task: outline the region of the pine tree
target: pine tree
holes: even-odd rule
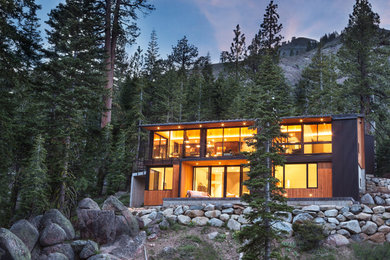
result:
[[[272,0],[267,8],[259,35],[262,35],[261,44],[261,52],[265,54],[258,69],[254,83],[251,89],[250,95],[246,100],[246,106],[252,108],[247,113],[248,118],[257,118],[255,124],[258,133],[248,143],[254,147],[254,151],[248,154],[249,166],[249,179],[243,183],[250,189],[250,194],[245,194],[243,198],[254,210],[245,216],[253,225],[245,227],[239,234],[239,239],[243,244],[239,251],[244,252],[244,259],[275,258],[277,254],[274,242],[280,238],[280,232],[272,227],[275,222],[280,221],[274,212],[290,210],[283,195],[284,191],[278,184],[279,180],[273,176],[273,168],[278,165],[282,165],[284,161],[282,148],[277,141],[282,135],[280,131],[280,116],[286,114],[288,110],[288,103],[286,99],[288,92],[281,70],[277,64],[277,50],[281,38],[279,34],[282,27],[278,22],[279,15],[275,12],[277,7]]]
[[[340,65],[341,74],[345,77],[344,86],[349,97],[347,101],[355,107],[349,112],[357,112],[365,115],[366,119],[365,129],[366,133],[370,133],[374,119],[378,125],[381,121],[375,116],[379,114],[379,109],[388,110],[388,102],[386,102],[386,92],[389,88],[389,65],[387,48],[380,47],[380,31],[379,27],[380,19],[378,14],[372,11],[371,4],[366,0],[356,0],[352,13],[349,17],[349,22],[342,36],[343,45],[338,54]]]
[[[49,182],[47,174],[46,159],[47,152],[44,146],[44,140],[41,135],[38,135],[35,140],[28,166],[24,171],[22,182],[20,195],[21,213],[24,216],[33,216],[41,214],[49,208]]]
[[[233,63],[234,63],[235,77],[236,82],[238,82],[239,78],[238,79],[239,71],[239,62],[244,60],[246,56],[246,52],[247,52],[245,44],[245,35],[241,32],[239,24],[237,24],[236,29],[233,30],[234,34],[233,42],[231,44],[229,57],[229,61]]]
[[[63,4],[59,4],[57,8],[51,11],[48,23],[51,29],[47,31],[50,47],[47,51],[48,62],[45,66],[46,74],[46,84],[45,97],[47,116],[47,125],[49,138],[48,165],[51,182],[51,193],[56,204],[60,209],[69,213],[70,208],[77,202],[76,179],[80,179],[84,172],[80,169],[79,154],[84,152],[86,148],[85,144],[89,136],[88,128],[91,120],[101,113],[102,109],[101,99],[104,83],[104,58],[103,39],[100,34],[103,27],[102,21],[96,13],[97,3],[91,0],[70,0]],[[100,134],[96,133],[94,137],[98,138]]]

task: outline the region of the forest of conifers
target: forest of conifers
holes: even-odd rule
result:
[[[79,199],[88,196],[99,196],[129,189],[129,181],[136,159],[142,156],[138,154],[139,141],[146,138],[137,125],[148,123],[246,118],[255,116],[252,111],[267,89],[262,79],[268,74],[263,57],[264,46],[270,43],[275,51],[283,39],[276,37],[272,43],[265,42],[271,36],[259,26],[259,32],[251,39],[246,39],[239,26],[235,28],[230,50],[221,53],[221,68],[217,74],[209,56],[199,56],[197,47],[191,44],[185,36],[177,42],[168,58],[160,57],[158,43],[158,32],[153,31],[145,51],[139,47],[134,53],[128,55],[126,46],[133,44],[140,31],[136,23],[141,14],[152,12],[154,7],[145,1],[66,0],[49,13],[47,39],[42,39],[36,13],[39,8],[33,0],[25,1],[3,0],[0,8],[0,226],[9,224],[12,220],[38,214],[51,207],[57,207],[69,215]],[[303,71],[298,85],[288,85],[279,67],[271,72],[281,76],[269,81],[279,89],[278,97],[283,105],[277,109],[281,116],[319,114],[362,113],[368,122],[366,132],[376,136],[376,174],[390,173],[390,121],[389,117],[390,73],[390,33],[380,28],[380,18],[366,1],[358,1],[366,4],[355,7],[340,37],[342,46],[336,55],[326,55],[321,51],[325,41],[320,41],[310,64]]]

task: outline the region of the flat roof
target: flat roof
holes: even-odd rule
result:
[[[217,120],[203,121],[181,122],[158,123],[152,124],[143,124],[138,126],[148,130],[162,130],[185,129],[203,128],[226,127],[251,126],[255,123],[255,119],[233,119],[229,120]],[[295,116],[281,117],[282,124],[303,123],[327,122],[331,122],[333,120],[339,120],[352,119],[365,116],[358,114],[344,114],[336,115],[324,114],[322,115],[307,115]]]

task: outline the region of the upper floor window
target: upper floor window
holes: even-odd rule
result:
[[[287,135],[283,138],[281,140],[287,154],[297,154],[302,153],[307,154],[328,153],[332,153],[332,128],[330,123],[320,123],[316,124],[290,125],[281,125],[281,132]]]
[[[199,157],[200,155],[200,130],[185,130],[184,136],[185,154],[186,157]]]
[[[246,139],[251,137],[255,134],[256,130],[245,127],[237,127],[233,128],[225,128],[207,129],[207,141],[206,157],[231,156],[240,154],[240,152],[249,152],[252,148],[247,145]]]

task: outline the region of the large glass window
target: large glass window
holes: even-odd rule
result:
[[[223,188],[224,176],[224,167],[211,167],[211,197],[223,197],[223,192],[224,192]]]
[[[194,170],[194,175],[193,188],[195,191],[199,191],[208,193],[209,191],[209,167],[195,167]]]
[[[253,137],[256,133],[257,132],[256,129],[247,127],[243,127],[239,130],[241,130],[240,143],[240,151],[243,152],[252,152],[254,151],[254,147],[247,144],[247,140],[248,142],[252,136]]]
[[[223,130],[222,128],[218,128],[216,129],[207,129],[207,148],[206,157],[213,157],[222,156],[223,144]]]
[[[183,130],[178,130],[174,131],[170,131],[169,148],[169,157],[172,158],[177,158],[182,157],[183,146],[184,132]]]
[[[226,172],[226,197],[239,197],[240,195],[240,167],[232,167],[228,166]]]
[[[200,130],[186,130],[184,134],[184,138],[185,154],[186,157],[199,157],[200,155]]]
[[[224,142],[223,155],[226,156],[238,155],[240,152],[240,128],[225,128],[224,131]]]
[[[290,125],[281,125],[281,132],[287,135],[287,138],[282,138],[281,142],[287,154],[297,154],[302,153],[307,154],[332,153],[332,135],[331,124],[327,123],[321,123],[317,124]]]
[[[244,181],[249,180],[248,171],[249,173],[250,169],[249,167],[243,167],[243,171],[242,182],[242,194],[249,194],[249,190],[247,186],[245,185],[243,185]]]
[[[168,147],[168,145],[169,131],[165,131],[163,132],[157,132],[154,134],[153,143],[153,158],[156,159],[161,159],[166,158]]]
[[[150,168],[149,175],[149,190],[170,190],[172,189],[173,181],[173,167],[153,167],[155,168]]]
[[[318,188],[317,163],[309,163],[307,164],[286,164],[283,166],[275,166],[275,177],[280,181],[277,186],[283,187],[287,189],[302,188]]]

